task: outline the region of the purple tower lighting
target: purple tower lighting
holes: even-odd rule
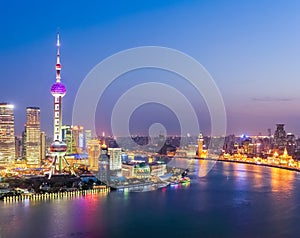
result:
[[[66,159],[65,156],[67,150],[67,146],[62,140],[62,99],[66,93],[66,88],[62,82],[61,84],[61,78],[60,74],[61,70],[60,57],[60,47],[59,34],[57,34],[57,51],[56,74],[56,81],[51,87],[50,91],[54,99],[54,140],[50,147],[51,154],[53,158],[52,167],[48,178],[50,179],[52,175],[57,172],[60,174],[63,172],[63,161],[69,168],[72,174],[75,175],[75,172]]]
[[[61,142],[62,140],[62,98],[65,96],[66,92],[66,88],[62,82],[61,84],[61,77],[60,72],[61,74],[60,54],[60,43],[59,34],[57,34],[57,50],[56,71],[56,81],[52,86],[50,91],[54,98],[54,141],[57,141]]]

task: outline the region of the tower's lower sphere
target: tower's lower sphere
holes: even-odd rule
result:
[[[67,145],[63,142],[55,141],[51,144],[50,149],[50,151],[53,152],[66,152],[67,148]]]

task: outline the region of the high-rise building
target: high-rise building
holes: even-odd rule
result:
[[[62,139],[67,145],[67,154],[72,154],[81,153],[83,152],[84,144],[84,133],[83,126],[76,125],[76,126],[69,125],[66,125],[62,126]]]
[[[296,139],[295,135],[291,133],[287,133],[286,138],[286,147],[288,154],[294,156],[296,151]]]
[[[98,159],[100,155],[101,151],[100,145],[100,141],[98,140],[89,140],[87,145],[86,148],[88,155],[88,160],[89,170],[92,171],[98,171]]]
[[[88,145],[88,144],[91,139],[92,141],[92,131],[90,130],[85,130],[85,146],[84,146],[86,150]]]
[[[26,110],[26,161],[27,165],[32,166],[40,166],[41,163],[40,150],[41,143],[40,138],[40,108],[36,107],[27,107]]]
[[[73,134],[75,141],[77,153],[81,153],[83,152],[84,142],[84,130],[83,126],[78,125],[74,125],[76,126],[73,126],[72,131],[73,129]]]
[[[118,171],[121,172],[122,166],[122,152],[121,148],[108,148],[108,153],[110,157],[110,171],[116,171],[116,173],[118,173]]]
[[[286,133],[284,129],[284,124],[276,124],[277,127],[275,132],[274,135],[274,145],[275,149],[279,149],[280,151],[284,151],[284,150],[286,146]]]
[[[14,123],[14,107],[12,104],[4,103],[0,103],[0,163],[4,165],[10,165],[14,163],[16,158],[15,147]]]
[[[26,159],[26,125],[25,128],[23,132],[22,133],[22,159]]]
[[[101,153],[98,160],[98,171],[97,176],[100,181],[108,185],[110,184],[110,157],[108,153],[108,148],[106,144],[105,143],[101,145]]]
[[[45,132],[41,131],[40,134],[40,158],[42,162],[46,157],[46,136]]]
[[[66,154],[70,155],[71,154],[76,154],[77,152],[75,140],[73,133],[73,127],[70,125],[65,125],[63,126],[62,127],[62,140],[66,143],[67,147],[67,149]]]
[[[15,147],[16,155],[16,159],[21,159],[22,157],[22,153],[23,147],[22,142],[22,138],[20,137],[15,136]]]

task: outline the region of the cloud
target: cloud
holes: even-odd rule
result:
[[[265,102],[287,102],[295,100],[293,99],[295,98],[283,97],[255,97],[251,98],[252,101]]]

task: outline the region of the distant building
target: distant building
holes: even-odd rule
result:
[[[207,151],[208,150],[204,149],[204,141],[202,133],[200,133],[198,137],[198,149],[197,154],[199,158],[206,158],[207,156]]]
[[[122,164],[122,176],[124,176],[127,178],[134,178],[141,179],[150,178],[151,176],[151,172],[149,164],[141,163],[131,163],[133,162],[126,164]]]
[[[16,155],[16,159],[21,159],[22,157],[22,147],[23,149],[22,142],[22,138],[16,136],[15,139],[15,147]]]
[[[130,163],[124,164],[126,163],[122,164],[122,176],[126,177],[127,178],[133,178],[135,177],[134,172],[134,167],[135,165]]]
[[[122,149],[120,148],[108,148],[108,153],[110,157],[110,169],[111,171],[115,171],[117,174],[118,170],[121,174],[122,162]]]
[[[244,154],[254,154],[255,152],[254,150],[254,146],[252,142],[252,138],[248,137],[250,136],[244,135],[242,137],[241,135],[240,141],[242,148],[242,150]]]
[[[78,125],[74,125],[72,129],[73,135],[75,141],[77,153],[81,153],[83,152],[84,144],[84,130],[83,126]]]
[[[82,169],[86,170],[88,166],[88,154],[83,153],[79,154],[78,153],[74,154],[71,154],[65,155],[65,157],[69,165],[65,166],[64,169],[66,170],[70,170],[70,168],[74,169],[75,170]]]
[[[22,133],[22,159],[26,159],[26,127],[25,125],[24,131]]]
[[[192,144],[188,145],[186,156],[187,155],[189,157],[196,157],[197,150],[197,146]]]
[[[88,143],[92,138],[92,134],[91,130],[84,130],[83,126],[78,125],[72,126],[74,125],[65,125],[63,126],[62,127],[62,137],[63,141],[67,144],[67,154],[73,154],[77,153],[80,154],[87,150]]]
[[[229,135],[225,137],[224,144],[223,148],[226,153],[234,154],[237,153],[237,148],[235,147],[236,139],[234,135]],[[237,146],[238,148],[238,145]]]
[[[275,132],[274,133],[274,148],[279,150],[283,152],[286,146],[286,133],[284,129],[284,124],[276,124],[277,127]]]
[[[109,185],[110,181],[110,168],[109,170],[110,162],[110,157],[108,153],[108,148],[106,144],[102,144],[101,149],[101,153],[98,160],[98,171],[97,176],[100,181],[108,185]]]
[[[162,176],[166,174],[167,170],[166,165],[165,163],[158,162],[154,162],[149,164],[150,168],[151,177],[152,176]]]
[[[268,135],[268,137],[271,137],[272,133],[271,134],[271,129],[269,128],[267,129]]]
[[[12,104],[4,103],[0,103],[0,164],[7,165],[9,165],[14,164],[16,156],[15,147],[14,123],[14,107]]]
[[[151,173],[149,164],[141,163],[136,165],[135,164],[134,171],[134,177],[139,178],[137,179],[141,179],[150,178],[151,177]]]
[[[286,148],[289,155],[294,156],[296,151],[296,139],[295,135],[291,133],[287,133],[286,140]]]
[[[203,138],[202,133],[200,133],[198,139],[198,153],[197,154],[199,158],[200,156],[200,159],[203,153]]]
[[[90,130],[85,130],[85,139],[84,143],[85,141],[84,146],[84,148],[86,151],[89,141],[92,140],[92,131]]]
[[[66,155],[67,154],[75,154],[77,153],[77,149],[74,135],[73,134],[73,127],[70,125],[66,125],[62,126],[62,140],[66,143],[67,147]]]
[[[123,152],[121,156],[122,162],[122,163],[126,163],[130,162],[130,160],[128,154],[124,153]]]
[[[41,143],[40,138],[40,108],[36,107],[27,107],[26,110],[26,162],[28,166],[40,166],[41,163],[40,150]]]

